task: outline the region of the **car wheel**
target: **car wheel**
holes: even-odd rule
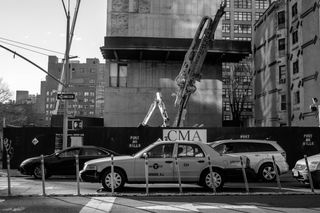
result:
[[[33,172],[33,176],[37,179],[42,179],[42,174],[41,165],[36,165],[34,168]],[[49,177],[48,172],[45,166],[44,168],[45,178],[48,178]]]
[[[114,191],[120,191],[122,190],[125,183],[125,176],[122,171],[118,169],[114,169]],[[111,180],[112,174],[111,176],[111,171],[109,168],[107,171],[103,173],[101,180],[101,182],[105,190],[110,191],[112,190],[111,185]]]
[[[214,185],[217,191],[221,190],[224,184],[224,178],[221,171],[216,169],[213,169],[212,173]],[[200,181],[200,185],[203,186],[208,189],[213,189],[211,176],[210,171],[208,168],[203,174]]]
[[[276,172],[274,170],[273,164],[269,163],[265,163],[267,164],[264,164],[260,167],[259,172],[259,177],[263,180],[261,181],[267,182],[271,182],[275,181],[276,177]]]

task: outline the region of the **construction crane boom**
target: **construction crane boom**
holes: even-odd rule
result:
[[[185,118],[186,112],[186,107],[189,100],[191,94],[195,92],[196,90],[195,82],[201,80],[201,69],[210,45],[214,39],[214,35],[219,22],[221,18],[225,13],[224,9],[226,6],[226,0],[223,0],[213,20],[208,16],[204,16],[201,21],[198,27],[192,42],[186,54],[180,71],[178,75],[175,80],[178,86],[178,90],[175,95],[176,95],[175,106],[179,108],[175,119],[173,125],[175,127],[182,127]]]

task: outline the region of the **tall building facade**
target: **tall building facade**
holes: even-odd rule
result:
[[[222,69],[223,85],[223,120],[225,125],[229,125],[230,121],[234,120],[232,113],[233,101],[239,100],[239,97],[231,97],[233,92],[229,89],[233,87],[231,79],[235,79],[244,78],[240,81],[238,83],[243,85],[236,86],[238,91],[233,94],[241,97],[243,95],[247,97],[243,102],[243,109],[240,120],[242,121],[242,125],[249,126],[254,126],[253,119],[254,110],[253,89],[253,83],[248,90],[248,83],[251,83],[253,71],[247,70],[248,69],[252,69],[252,59],[251,57],[238,64],[230,63],[223,63]],[[228,40],[251,41],[253,36],[253,30],[255,22],[262,16],[272,1],[270,0],[227,0],[227,5],[226,12],[222,21],[222,38]],[[244,72],[238,72],[239,66],[246,71]],[[230,124],[235,125],[232,122]]]
[[[255,57],[256,116],[256,124],[259,126],[319,126],[319,120],[317,111],[311,111],[310,106],[314,104],[317,107],[320,103],[313,100],[319,100],[319,84],[318,73],[319,61],[316,56],[320,54],[319,37],[320,33],[319,10],[319,5],[318,1],[290,0],[292,1],[279,0],[266,12],[256,25],[255,46]]]
[[[103,94],[104,96],[105,72],[105,64],[100,63],[96,57],[91,59],[86,59],[86,63],[81,63],[78,61],[70,61],[69,67],[70,73],[69,86],[66,92],[75,94],[76,98],[68,101],[68,112],[70,116],[102,117],[103,117],[104,99]],[[47,75],[46,81],[41,83],[41,91],[44,96],[45,102],[44,106],[45,108],[46,120],[49,121],[57,103],[57,95],[58,83],[54,79]],[[56,56],[49,56],[48,67],[48,72],[52,75],[59,79],[62,71],[63,63],[59,61]],[[58,110],[58,114],[62,114],[64,107],[64,101],[60,101]]]
[[[29,96],[29,91],[21,90],[17,90],[16,93],[16,103],[19,104],[26,104],[28,102]]]
[[[109,77],[105,90],[105,99],[104,118],[105,126],[138,126],[143,120],[148,111],[150,105],[154,100],[156,92],[161,92],[163,100],[165,104],[172,124],[175,118],[177,110],[174,106],[175,98],[173,94],[177,91],[175,79],[181,68],[184,56],[190,45],[193,37],[202,17],[206,15],[214,17],[221,1],[207,0],[118,0],[108,0],[107,23],[107,31],[104,45],[101,50],[106,62],[107,76]],[[215,34],[216,39],[209,50],[203,68],[202,82],[197,83],[197,90],[191,97],[188,105],[185,126],[201,125],[210,126],[222,126],[222,61],[236,62],[250,53],[250,44],[233,41],[220,40],[222,36],[221,22]],[[159,126],[163,123],[160,114],[155,112],[149,123],[150,126]]]

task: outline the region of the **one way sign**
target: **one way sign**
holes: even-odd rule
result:
[[[57,99],[60,100],[74,100],[75,98],[75,94],[71,93],[58,93],[57,95]]]

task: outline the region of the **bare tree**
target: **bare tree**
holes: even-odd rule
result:
[[[226,87],[226,92],[229,100],[231,113],[232,113],[232,119],[234,123],[239,124],[243,123],[242,116],[243,112],[247,110],[252,110],[252,93],[253,71],[250,59],[235,65],[231,71],[229,82]]]
[[[6,83],[4,83],[2,78],[0,78],[0,103],[4,103],[8,101],[11,97],[12,95],[9,89],[9,88]]]

